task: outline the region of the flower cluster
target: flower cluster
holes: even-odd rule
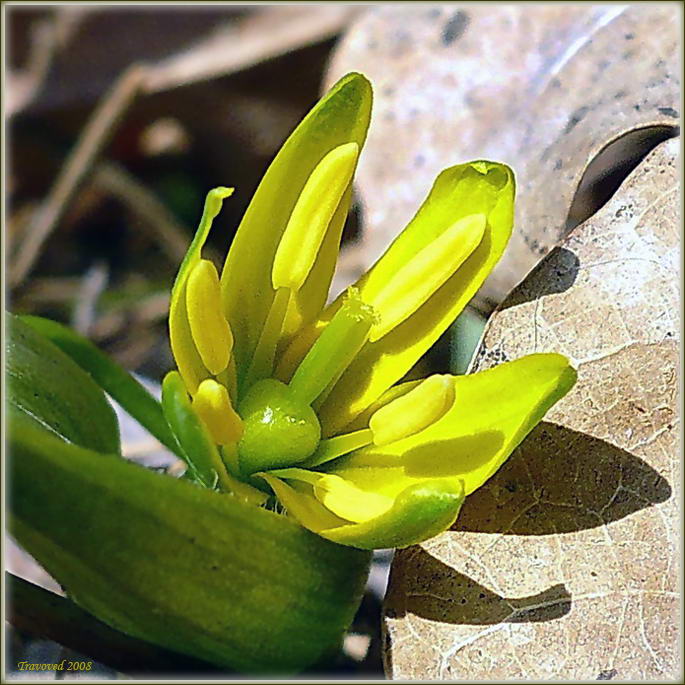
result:
[[[278,501],[281,509],[311,531],[338,543],[367,549],[406,546],[432,537],[453,524],[465,497],[488,480],[546,411],[573,386],[576,374],[564,357],[554,354],[534,354],[473,375],[435,375],[419,381],[399,382],[468,303],[503,253],[512,231],[515,187],[512,171],[502,164],[479,160],[443,170],[414,218],[371,269],[331,304],[326,304],[351,195],[353,177],[370,120],[371,88],[364,76],[351,73],[339,81],[292,133],[264,176],[239,227],[221,274],[200,254],[213,221],[232,189],[218,187],[209,193],[198,232],[182,264],[173,289],[169,321],[172,350],[179,368],[164,379],[162,403],[165,415],[188,462],[186,477],[256,505]]]

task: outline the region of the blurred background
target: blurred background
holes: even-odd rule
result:
[[[209,241],[217,262],[223,260],[228,243],[261,176],[280,145],[318,97],[328,57],[341,31],[359,10],[345,6],[150,8],[71,7],[43,8],[13,7],[9,13],[8,90],[8,270],[11,308],[16,312],[41,314],[66,322],[88,335],[126,367],[157,380],[172,366],[166,331],[169,288],[198,221],[206,192],[216,185],[236,186],[235,196],[226,205]],[[352,212],[345,239],[354,238],[356,223]]]

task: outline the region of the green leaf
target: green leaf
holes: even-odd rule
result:
[[[7,620],[18,630],[39,639],[49,639],[121,672],[132,674],[205,673],[215,669],[208,664],[115,631],[76,605],[69,599],[44,589],[9,573],[5,573],[5,586],[7,594],[8,613]]]
[[[352,73],[342,78],[320,102],[312,109],[287,140],[263,177],[243,218],[228,255],[221,279],[227,316],[235,337],[235,351],[238,369],[247,367],[274,298],[271,280],[272,265],[280,241],[297,200],[310,174],[327,153],[341,145],[355,141],[362,149],[370,119],[372,95],[369,82],[360,74]],[[309,277],[295,296],[285,324],[286,335],[293,332],[295,327],[316,317],[325,303],[328,287],[331,281],[350,194],[346,193],[333,220]]]
[[[170,450],[180,456],[180,450],[163,415],[161,404],[129,373],[96,347],[93,343],[70,328],[59,323],[45,318],[33,316],[21,316],[19,318],[57,346],[93,378],[95,382],[156,438]]]
[[[325,541],[283,516],[145,469],[125,461],[93,452],[61,441],[19,419],[12,432],[9,474],[12,482],[10,530],[26,550],[37,559],[79,605],[109,625],[128,634],[217,665],[247,672],[291,673],[305,668],[336,647],[360,603],[371,554]]]
[[[6,319],[7,326],[6,349],[6,365],[9,412],[21,414],[33,423],[67,441],[101,452],[120,453],[118,422],[114,412],[101,389],[94,383],[91,377],[53,343],[17,317],[8,313]]]

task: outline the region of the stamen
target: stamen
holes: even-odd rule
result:
[[[226,388],[212,379],[206,379],[200,385],[192,403],[193,409],[206,425],[213,439],[217,444],[224,445],[238,442],[243,435],[243,422],[233,408]]]
[[[221,373],[216,375],[216,380],[227,388],[230,397],[232,401],[237,401],[237,369],[235,360],[235,356],[232,355],[226,368]]]
[[[186,287],[186,305],[192,337],[204,365],[214,375],[221,373],[228,365],[233,345],[233,336],[229,325],[223,314],[221,303],[220,285],[217,271],[212,262],[203,259],[196,263],[189,274]]]
[[[377,410],[370,419],[369,427],[373,435],[373,443],[379,447],[402,439],[418,433],[442,418],[454,403],[454,385],[451,376],[434,375],[426,379],[411,391]]]
[[[328,153],[319,163],[308,178],[292,212],[275,254],[272,271],[272,282],[274,289],[288,288],[296,292],[302,287],[313,266],[331,220],[352,178],[359,152],[357,143],[352,142],[339,146]]]
[[[376,320],[375,310],[360,299],[358,291],[350,287],[347,297],[300,364],[289,384],[295,395],[302,402],[310,405],[330,386],[337,381],[356,356],[368,339],[370,331]]]
[[[270,377],[272,372],[276,350],[282,330],[291,294],[291,289],[282,286],[276,292],[268,315],[256,346],[244,383],[244,387],[249,387],[258,380]]]
[[[486,226],[486,217],[482,214],[474,214],[461,219],[422,249],[407,263],[394,274],[370,304],[376,309],[380,316],[380,322],[372,328],[370,338],[371,343],[377,341],[409,317],[435,293],[457,270],[474,251],[482,240]]]
[[[363,447],[370,445],[373,441],[373,432],[369,429],[363,429],[350,433],[337,436],[327,439],[321,441],[317,450],[309,459],[298,465],[304,468],[310,468],[318,466]]]

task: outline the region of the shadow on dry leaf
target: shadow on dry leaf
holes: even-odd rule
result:
[[[616,521],[642,509],[668,500],[672,493],[669,483],[643,460],[602,440],[555,424],[543,422],[535,429],[494,477],[476,493],[467,499],[454,531],[509,535],[552,535],[590,529]],[[419,570],[401,602],[388,602],[387,618],[401,618],[410,613],[425,619],[460,625],[481,625],[551,621],[562,617],[571,611],[572,597],[564,583],[558,583],[534,595],[515,598],[504,597],[437,559],[424,549],[419,547],[411,550],[410,568]],[[394,573],[395,588],[401,584],[401,573]]]
[[[505,623],[541,622],[560,618],[570,611],[572,599],[564,583],[559,583],[535,595],[516,598],[504,597],[443,563],[420,547],[412,555],[412,565],[421,569],[420,582],[407,593],[404,605],[386,609],[386,618],[400,618],[409,613],[430,620],[454,624],[487,625]]]
[[[455,527],[459,531],[521,535],[551,535],[595,528],[623,518],[642,509],[667,501],[673,493],[669,482],[643,460],[601,439],[555,424],[544,422],[536,427],[495,476],[482,488],[467,499]]]
[[[513,307],[528,301],[533,301],[544,295],[565,292],[575,283],[580,266],[579,258],[571,251],[562,247],[557,247],[552,250],[545,260],[536,266],[530,274],[537,286],[535,290],[520,288],[516,288],[504,302],[501,308]],[[553,262],[555,278],[545,279],[534,278],[535,273],[542,269],[547,269],[550,265],[544,262]]]
[[[681,256],[678,181],[679,139],[670,139],[654,149],[629,176],[606,205],[569,235],[560,251],[551,253],[492,316],[472,369],[476,372],[529,353],[553,351],[567,355],[578,370],[578,384],[548,415],[548,421],[535,429],[489,482],[467,500],[456,528],[423,545],[423,554],[407,548],[396,553],[386,603],[386,667],[395,679],[578,680],[609,679],[662,681],[676,678],[680,670],[679,639],[678,523],[680,519],[680,412],[678,391],[681,308],[678,298],[678,264]],[[497,621],[502,606],[487,593],[516,598],[535,612],[540,604],[560,610],[552,591],[563,584],[574,605],[553,620],[511,622],[511,611],[497,626],[468,623],[472,613]],[[577,256],[578,266],[569,265],[569,254]],[[388,610],[406,614],[393,619]]]

